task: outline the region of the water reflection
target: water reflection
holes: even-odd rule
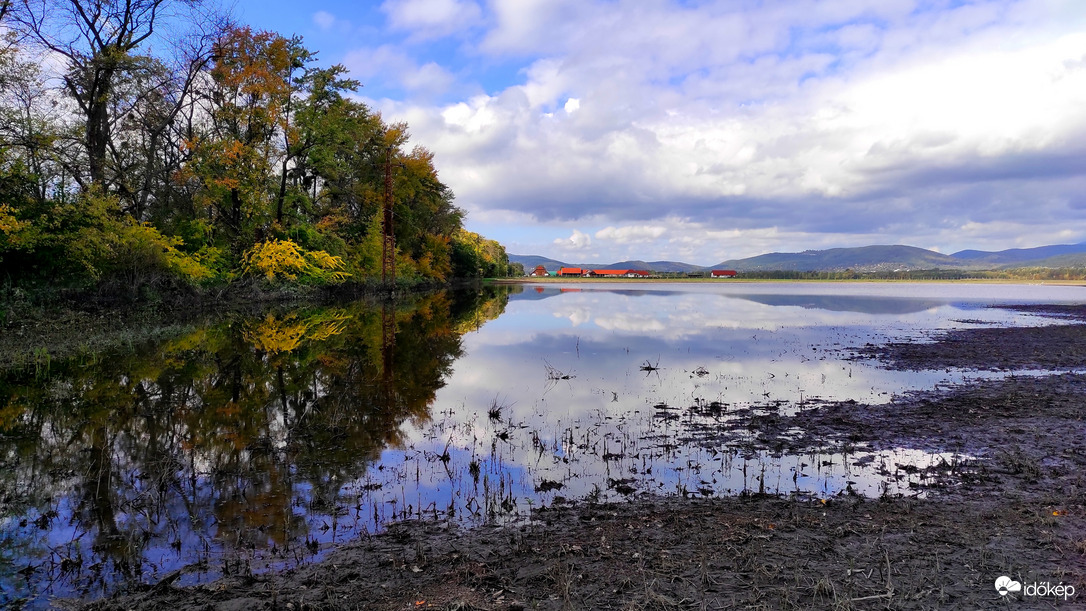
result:
[[[870,314],[909,314],[947,305],[947,302],[931,299],[919,299],[867,296],[811,295],[755,295],[731,294],[731,298],[744,299],[772,306],[787,306],[807,309]]]
[[[357,499],[344,497],[343,486],[359,478],[384,449],[403,445],[403,425],[422,427],[431,419],[430,407],[454,360],[462,354],[460,334],[501,313],[506,296],[493,293],[466,295],[458,301],[442,293],[397,306],[320,308],[228,319],[166,342],[52,365],[47,375],[32,371],[7,371],[0,380],[0,487],[2,491],[0,604],[47,594],[94,596],[130,580],[153,581],[167,576],[189,582],[217,574],[252,570],[254,562],[297,562],[341,535],[340,521],[357,507]]]
[[[1011,312],[982,308],[985,303],[1014,298],[1012,291],[948,294],[924,287],[653,285],[624,288],[580,284],[523,286],[420,297],[407,304],[308,308],[232,317],[165,341],[0,375],[0,605],[24,598],[41,607],[49,595],[96,596],[130,583],[169,580],[184,583],[306,561],[330,545],[381,528],[391,520],[426,517],[479,523],[526,515],[532,506],[579,498],[618,499],[641,492],[694,495],[759,492],[814,495],[915,493],[927,484],[928,470],[963,460],[954,453],[856,445],[809,448],[797,453],[763,442],[744,419],[794,413],[822,401],[888,402],[895,394],[968,380],[980,374],[959,371],[897,372],[849,359],[850,348],[887,339],[924,338],[936,330],[966,325],[1041,323]],[[1063,301],[1071,294],[1030,288],[1026,300]]]

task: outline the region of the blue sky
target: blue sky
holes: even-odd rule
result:
[[[511,253],[544,255],[572,262],[671,259],[706,265],[765,252],[901,243],[950,252],[966,248],[997,249],[1086,241],[1086,4],[1079,0],[387,0],[383,2],[236,0],[234,16],[255,28],[301,35],[325,64],[342,63],[364,84],[358,96],[389,119],[408,121],[414,141],[434,151],[439,172],[468,214],[467,228],[503,242]]]

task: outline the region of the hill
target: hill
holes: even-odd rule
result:
[[[975,264],[1003,266],[1027,264],[1031,266],[1044,266],[1040,262],[1055,257],[1086,254],[1086,243],[1064,245],[1052,245],[1030,248],[1019,248],[995,251],[964,250],[950,255],[955,258],[965,260]]]
[[[552,271],[558,268],[568,266],[565,263],[545,257],[536,255],[522,255],[508,254],[508,259],[510,263],[522,263],[526,273],[530,272],[539,265],[543,265],[548,271]]]
[[[747,258],[727,260],[710,267],[672,261],[653,261],[631,260],[612,263],[569,263],[534,255],[509,255],[509,261],[522,263],[526,271],[531,271],[537,265],[544,265],[550,272],[562,267],[577,267],[591,269],[645,269],[657,272],[695,272],[713,269],[733,269],[741,272],[748,271],[842,271],[849,269],[859,272],[881,272],[919,270],[991,270],[1030,267],[1050,268],[1071,267],[1086,267],[1086,242],[1078,244],[1056,245],[998,251],[965,250],[949,255],[907,245],[879,245],[786,253],[775,252]]]
[[[810,250],[797,253],[771,253],[743,259],[727,260],[713,267],[733,269],[740,271],[837,271],[848,269],[860,272],[929,269],[955,269],[976,267],[971,261],[958,259],[929,250],[903,245],[875,245],[855,248],[839,248],[824,250]]]
[[[1029,260],[1013,263],[1004,264],[1000,267],[1007,269],[1020,268],[1079,268],[1086,267],[1086,253],[1069,253],[1036,260]]]
[[[659,272],[685,272],[700,271],[707,268],[687,263],[668,261],[659,261],[647,262],[639,260],[625,261],[607,266],[612,269],[636,269],[649,270]]]
[[[639,260],[631,260],[612,263],[568,263],[536,255],[524,255],[508,254],[510,263],[520,263],[524,266],[525,272],[530,272],[538,265],[542,265],[549,271],[554,271],[561,267],[576,267],[590,269],[640,269],[658,272],[683,272],[698,271],[706,269],[700,266],[680,262],[664,261],[647,262]]]

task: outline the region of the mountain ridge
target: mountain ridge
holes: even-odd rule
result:
[[[998,251],[964,250],[948,255],[917,247],[905,245],[876,245],[785,253],[776,252],[738,259],[729,259],[712,266],[703,266],[675,261],[653,261],[631,260],[612,263],[570,263],[536,255],[509,255],[510,262],[521,263],[527,272],[542,264],[550,272],[562,267],[576,267],[592,269],[645,269],[657,272],[674,272],[687,273],[707,271],[713,269],[733,269],[740,272],[763,271],[842,271],[850,269],[857,272],[873,272],[941,269],[954,270],[988,270],[1021,267],[1051,267],[1086,266],[1086,242],[1075,244],[1048,245],[1030,248],[1015,248]]]

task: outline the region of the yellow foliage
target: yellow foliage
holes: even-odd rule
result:
[[[245,331],[245,338],[258,349],[270,353],[289,352],[298,347],[305,336],[307,324],[292,315],[280,321],[270,314],[265,319],[255,326]]]
[[[0,432],[4,432],[13,430],[19,425],[22,416],[26,409],[25,405],[12,401],[0,409]]]
[[[246,272],[257,272],[262,274],[270,281],[274,281],[278,275],[294,281],[298,274],[306,270],[307,263],[301,248],[291,240],[271,240],[256,245],[245,254],[244,261],[244,268]]]
[[[18,220],[13,216],[11,208],[6,204],[0,203],[0,233],[11,235],[27,226],[27,224]]]
[[[274,281],[280,277],[295,281],[300,275],[335,283],[344,281],[351,276],[344,269],[342,257],[331,255],[324,251],[306,251],[291,240],[269,240],[255,246],[246,253],[243,260],[245,273],[259,273],[269,281]]]
[[[139,266],[154,267],[156,258],[161,257],[161,264],[175,274],[189,281],[201,281],[209,279],[214,275],[211,269],[198,259],[181,252],[177,247],[183,243],[179,237],[166,237],[148,223],[139,223],[128,217],[117,234],[116,241],[111,248],[118,263],[124,266]]]
[[[265,319],[254,325],[247,327],[244,332],[245,339],[258,349],[271,353],[290,352],[300,346],[303,340],[314,341],[322,341],[341,333],[346,329],[346,322],[349,317],[345,314],[319,315],[301,319],[297,314],[291,314],[279,320],[274,315],[268,314]]]

